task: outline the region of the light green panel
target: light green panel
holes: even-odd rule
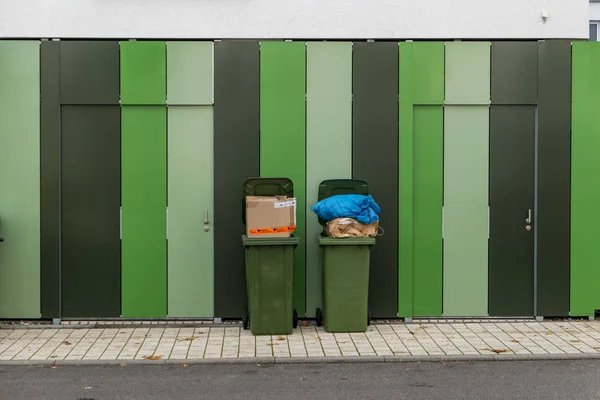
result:
[[[260,177],[285,177],[291,179],[294,185],[294,194],[297,199],[297,229],[295,234],[301,239],[294,253],[294,306],[299,316],[306,315],[306,281],[305,246],[306,236],[306,113],[306,46],[304,42],[290,42],[270,41],[260,43]]]
[[[485,316],[488,312],[488,203],[489,139],[489,106],[463,106],[457,107],[445,106],[444,125],[444,220],[443,228],[444,242],[443,265],[443,316]]]
[[[0,41],[0,236],[4,237],[5,242],[0,244],[0,318],[39,318],[41,314],[40,305],[40,107],[40,43],[36,41]]]
[[[314,317],[317,306],[322,308],[322,253],[318,245],[317,237],[323,231],[316,215],[310,209],[317,201],[319,183],[327,179],[350,179],[352,172],[352,44],[336,42],[308,42],[307,47],[307,58],[306,149],[306,191],[307,195],[306,212],[306,291],[307,317]]]
[[[481,105],[490,104],[490,88],[491,83],[490,73],[490,52],[491,44],[488,42],[447,42],[445,45],[445,104],[466,105]]]
[[[213,42],[167,42],[167,104],[172,105],[209,105],[213,104]]]
[[[213,212],[213,106],[170,106],[168,110],[168,220],[167,227],[168,249],[168,317],[213,317],[213,226],[212,222]],[[203,229],[205,216],[208,217],[209,232]]]
[[[597,107],[600,102],[600,42],[581,42],[572,44],[572,159],[571,182],[571,249],[570,316],[593,316],[596,309],[600,309],[600,269],[598,265],[600,258],[600,235],[598,229],[600,222],[600,186],[597,179],[600,174],[600,114]]]

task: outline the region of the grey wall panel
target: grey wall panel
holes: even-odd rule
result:
[[[543,316],[565,316],[569,315],[570,283],[570,225],[571,170],[571,41],[544,41],[539,43],[538,136],[538,210],[537,221],[538,249],[537,314]]]
[[[119,77],[120,73],[119,58],[119,41],[60,41],[60,76],[61,104],[106,104],[119,105]]]
[[[40,205],[41,231],[41,312],[43,318],[58,318],[60,314],[59,307],[60,303],[59,296],[59,248],[60,244],[59,239],[59,182],[60,114],[59,81],[59,42],[42,41],[40,52],[41,61],[40,78],[41,103],[40,118],[40,167],[41,201]]]
[[[228,318],[239,318],[247,306],[244,252],[241,242],[244,226],[242,222],[242,186],[245,178],[259,175],[260,106],[259,89],[259,43],[255,41],[221,41],[215,43],[214,52],[214,136],[214,241],[215,317]]]
[[[397,317],[398,269],[398,255],[397,251],[398,235],[398,55],[398,44],[390,42],[358,42],[353,44],[353,178],[366,180],[369,184],[371,193],[381,207],[380,224],[385,230],[385,235],[379,238],[371,253],[370,294],[370,304],[371,312],[374,317]]]
[[[120,202],[121,198],[120,183],[120,106],[63,106],[61,112],[61,153],[62,251],[62,312],[64,317],[119,317],[121,313],[121,281]]]
[[[518,105],[537,104],[538,81],[537,76],[538,71],[537,64],[537,42],[492,42],[491,49],[491,100],[492,104],[511,104]]]

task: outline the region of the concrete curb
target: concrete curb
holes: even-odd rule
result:
[[[337,357],[274,357],[186,359],[148,360],[144,359],[128,360],[28,360],[0,361],[0,366],[35,366],[39,367],[56,366],[130,366],[153,365],[206,365],[239,364],[243,365],[254,364],[268,365],[273,364],[289,365],[294,364],[328,364],[351,363],[413,363],[428,362],[432,363],[447,362],[479,362],[502,361],[545,361],[568,360],[600,360],[600,353],[574,353],[572,354],[541,354],[521,355],[517,354],[497,355],[446,355],[440,356],[436,355],[426,356],[359,356]]]

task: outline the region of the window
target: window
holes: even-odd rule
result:
[[[599,22],[594,21],[589,23],[589,41],[598,41],[598,34],[599,26],[598,28]]]

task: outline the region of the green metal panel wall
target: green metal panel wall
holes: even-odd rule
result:
[[[165,317],[167,313],[166,228],[166,107],[150,106],[123,106],[122,111],[122,138],[121,142],[122,154],[122,311],[123,317]]]
[[[571,149],[571,43],[567,40],[540,42],[538,46],[538,184],[537,227],[537,315],[546,316],[567,316],[569,312],[570,260]]]
[[[119,105],[119,80],[120,76],[119,61],[119,41],[60,41],[60,96],[62,104],[85,104],[89,105],[96,104]]]
[[[223,318],[240,318],[247,304],[244,251],[240,238],[244,231],[240,198],[245,178],[259,176],[260,105],[259,90],[259,43],[255,41],[221,41],[215,43],[214,52],[215,62],[214,148],[214,219],[215,223],[214,244],[214,310],[215,316]]]
[[[306,46],[304,42],[261,42],[260,49],[260,171],[261,177],[286,177],[292,179],[294,186],[294,194],[297,199],[297,229],[295,233],[301,240],[295,251],[294,262],[294,306],[300,316],[305,314],[305,264],[306,182],[306,112],[305,108],[306,68]]]
[[[120,91],[122,105],[154,105],[165,104],[166,100],[166,49],[165,42],[143,41],[144,42],[132,41],[124,41],[120,43],[120,67],[121,84]]]
[[[493,42],[491,46],[491,100],[492,104],[512,104],[516,105],[537,104],[538,83],[537,74],[537,42]]]
[[[120,230],[120,111],[119,106],[97,106],[74,105],[62,106],[61,115],[61,296],[61,317],[119,317],[121,313],[121,253]]]
[[[447,42],[445,46],[445,103],[455,105],[490,104],[490,42]]]
[[[5,242],[0,244],[0,318],[39,318],[41,313],[40,306],[40,52],[40,41],[0,41],[0,187],[2,191],[0,198],[0,236],[5,237]]]
[[[381,207],[380,224],[385,230],[385,235],[378,237],[376,246],[371,250],[371,259],[369,301],[373,317],[396,317],[398,304],[398,139],[398,59],[399,55],[397,43],[387,42],[355,42],[353,48],[353,178],[367,181],[373,196]]]
[[[314,317],[316,308],[322,306],[322,253],[318,246],[317,237],[323,231],[317,217],[310,209],[317,201],[319,183],[326,179],[336,179],[351,178],[352,172],[352,43],[311,42],[307,44],[307,81],[306,174],[307,187],[306,222],[306,300],[307,316]]]
[[[173,317],[213,317],[213,233],[212,224],[208,225],[210,229],[207,233],[203,228],[205,215],[212,220],[213,215],[213,111],[211,106],[169,106],[168,111],[168,249],[168,316]]]
[[[400,44],[399,49],[399,242],[398,250],[399,266],[399,281],[398,308],[400,317],[410,317],[417,315],[440,316],[442,311],[442,262],[441,255],[442,243],[441,230],[443,131],[443,109],[435,107],[415,107],[416,104],[427,105],[444,104],[444,43],[409,42]],[[434,249],[428,254],[421,251],[426,248]]]
[[[444,120],[444,258],[443,316],[483,316],[487,314],[488,285],[488,196],[489,108],[485,106],[446,106]]]
[[[43,318],[58,318],[60,314],[60,273],[59,269],[60,231],[60,220],[59,207],[60,195],[59,190],[60,172],[60,84],[59,53],[60,41],[42,41],[40,51],[40,152],[41,192],[40,201],[41,267],[41,312]]]
[[[572,113],[571,216],[571,265],[570,308],[571,316],[593,316],[595,310],[600,308],[600,291],[597,286],[600,281],[600,269],[596,267],[600,256],[600,235],[597,228],[600,224],[600,185],[596,184],[600,171],[600,114],[597,109],[600,99],[600,75],[597,70],[600,63],[600,42],[575,42],[572,48]]]
[[[167,42],[167,103],[170,105],[208,105],[213,104],[213,42]]]

